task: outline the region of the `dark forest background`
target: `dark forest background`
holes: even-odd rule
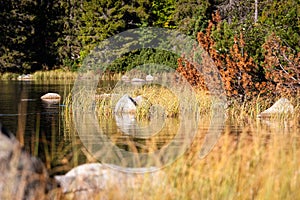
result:
[[[160,27],[178,30],[194,38],[208,51],[225,77],[235,78],[235,82],[228,86],[232,93],[247,93],[243,84],[250,84],[246,79],[253,79],[252,85],[273,83],[277,86],[289,83],[294,85],[299,84],[300,34],[300,0],[246,0],[242,1],[238,0],[129,0],[116,1],[107,0],[0,0],[0,73],[9,72],[20,73],[30,73],[40,70],[62,69],[71,71],[75,71],[80,67],[83,60],[98,43],[107,38],[128,29],[140,27]],[[123,59],[113,67],[112,71],[122,71],[127,70],[136,64],[136,57],[140,60],[153,60],[158,62],[162,59],[167,60],[176,67],[183,67],[177,64],[177,58],[173,55],[151,57],[154,50],[149,49],[135,52]],[[254,90],[261,90],[264,86],[259,86]],[[231,87],[239,88],[234,91]],[[243,73],[250,76],[244,77]],[[195,79],[194,75],[189,75]],[[276,79],[281,78],[281,82]]]

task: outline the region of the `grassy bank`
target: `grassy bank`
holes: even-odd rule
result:
[[[33,79],[38,80],[75,80],[77,76],[77,72],[66,71],[60,70],[52,70],[50,71],[38,71],[32,74],[33,78]]]
[[[49,71],[39,71],[35,72],[32,74],[28,74],[26,78],[24,74],[22,74],[12,73],[8,72],[0,74],[0,80],[75,80],[77,76],[77,73],[75,72],[60,70],[51,70]]]
[[[20,74],[8,72],[2,73],[0,73],[0,80],[22,80],[20,79],[26,80],[74,80],[77,78],[78,72],[67,71],[59,69],[57,70],[41,71],[37,71],[31,74],[26,74],[31,78],[25,79],[27,78],[22,79],[22,75],[24,78],[25,74]],[[103,80],[119,80],[121,77],[121,73],[104,73],[100,79]]]

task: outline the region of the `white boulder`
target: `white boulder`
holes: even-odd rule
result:
[[[146,81],[149,82],[153,81],[154,79],[154,77],[153,76],[149,74],[149,75],[146,76]]]
[[[47,99],[61,99],[61,96],[59,94],[55,93],[48,93],[44,95],[41,97],[42,100]]]
[[[145,82],[145,80],[140,78],[133,78],[132,77],[131,82]]]
[[[21,80],[33,80],[33,75],[29,74],[24,75],[26,74],[24,74],[17,77],[19,78],[16,79]]]
[[[140,96],[138,96],[135,98],[130,97],[128,94],[124,94],[126,95],[122,96],[116,104],[115,109],[114,108],[115,113],[135,113],[138,105],[143,101],[143,98]]]
[[[104,195],[101,197],[104,199],[111,195],[117,194],[124,197],[129,190],[140,190],[140,188],[147,186],[147,190],[158,186],[164,187],[164,183],[166,182],[166,178],[162,171],[149,172],[148,168],[137,168],[139,171],[136,173],[132,173],[130,170],[134,168],[125,168],[109,164],[104,165],[99,163],[91,163],[87,164],[84,164],[76,167],[64,175],[59,176],[55,176],[56,181],[60,184],[64,193],[74,193],[77,197],[85,199],[89,197],[93,197],[93,193],[98,193],[102,192]]]
[[[256,117],[261,118],[266,118],[271,117],[275,115],[290,114],[292,114],[294,112],[294,108],[293,106],[288,99],[284,98],[280,98],[279,100],[274,103],[271,107],[264,111],[257,115],[259,116]]]
[[[60,102],[61,96],[59,94],[55,93],[48,93],[46,94],[41,97],[42,101],[48,104],[58,104]]]
[[[121,80],[125,82],[129,82],[130,80],[128,76],[124,75],[121,77]]]

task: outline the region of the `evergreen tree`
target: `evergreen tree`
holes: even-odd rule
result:
[[[2,72],[6,71],[13,72],[24,72],[30,70],[32,65],[33,65],[37,62],[34,59],[34,53],[28,48],[31,42],[31,38],[34,36],[35,32],[34,22],[35,16],[30,12],[32,9],[36,9],[36,2],[31,0],[27,0],[7,1],[3,0],[5,1],[1,1],[0,14],[0,24],[1,28],[0,37],[1,44],[0,57],[0,71]]]
[[[53,44],[57,39],[62,28],[59,24],[56,18],[60,13],[59,5],[57,1],[49,1],[18,0],[16,1],[5,1],[1,2],[0,13],[0,26],[1,30],[0,37],[1,46],[0,53],[0,72],[8,71],[13,72],[26,73],[40,69],[44,66],[53,66],[56,61],[56,51]]]

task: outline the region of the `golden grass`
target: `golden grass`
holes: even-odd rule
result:
[[[210,154],[202,160],[197,159],[198,151],[201,144],[197,143],[191,150],[189,154],[179,160],[167,170],[172,178],[171,180],[179,193],[178,199],[299,199],[300,195],[298,191],[300,184],[300,170],[299,161],[300,157],[299,140],[299,127],[295,127],[288,133],[283,133],[282,129],[275,129],[271,130],[263,126],[249,126],[243,127],[236,133],[233,132],[232,127],[228,127],[220,138],[216,146]]]
[[[300,194],[297,189],[300,187],[300,147],[299,126],[290,127],[288,131],[283,128],[272,128],[261,123],[253,124],[235,129],[234,125],[238,126],[240,122],[236,121],[226,125],[225,129],[214,149],[203,159],[199,159],[199,151],[203,142],[203,138],[206,133],[203,129],[199,129],[198,135],[189,151],[172,164],[161,169],[167,179],[167,181],[156,187],[150,187],[147,177],[140,184],[137,188],[131,190],[120,196],[117,190],[107,190],[104,196],[108,196],[112,199],[173,199],[235,199],[300,199]],[[92,195],[95,198],[103,195],[103,191]],[[209,125],[209,121],[207,121],[203,126]]]
[[[75,80],[77,77],[77,72],[66,71],[59,69],[58,70],[42,71],[38,71],[34,73],[33,74],[33,79],[38,80]]]
[[[209,112],[211,108],[211,99],[205,92],[197,91],[196,95],[199,102],[200,114],[208,118],[200,125],[197,136],[194,140],[193,144],[187,152],[172,164],[161,169],[167,178],[167,182],[164,182],[160,187],[150,188],[147,184],[147,178],[142,182],[139,188],[129,191],[126,195],[119,196],[117,191],[111,190],[106,193],[112,199],[185,199],[271,199],[300,199],[300,193],[297,191],[300,186],[300,139],[299,135],[300,131],[300,106],[298,97],[290,99],[295,107],[295,113],[289,119],[281,118],[267,121],[256,119],[257,114],[272,105],[276,99],[270,100],[263,99],[259,97],[255,98],[251,101],[241,103],[236,101],[232,101],[227,110],[227,121],[223,132],[213,150],[203,159],[199,159],[199,152],[203,143],[207,128],[211,122],[209,118]],[[178,101],[173,93],[164,88],[145,87],[138,90],[133,91],[132,96],[142,95],[152,104],[158,104],[162,105],[170,116],[178,116]],[[112,117],[112,111],[108,109],[110,105],[107,100],[101,99],[99,105],[99,109],[103,111],[99,116],[106,117]],[[145,110],[138,110],[138,115],[144,116]],[[101,194],[97,193],[93,197],[97,198]]]
[[[167,88],[154,85],[149,86],[141,87],[131,91],[130,92],[129,96],[133,97],[142,96],[144,100],[141,105],[137,106],[136,115],[137,119],[144,119],[148,117],[149,111],[150,106],[160,106],[164,111],[167,117],[179,117],[179,101],[182,100],[185,102],[188,102],[190,97],[187,95],[182,94],[181,97],[176,96],[172,91]],[[111,101],[111,97],[107,96],[102,96],[96,95],[97,109],[98,115],[100,118],[105,117],[113,117],[113,102]],[[195,91],[196,100],[198,103],[198,108],[200,113],[202,114],[210,112],[211,107],[212,103],[211,101],[211,97],[203,91]]]

